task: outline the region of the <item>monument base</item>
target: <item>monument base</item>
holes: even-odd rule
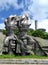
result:
[[[44,65],[42,64],[46,65],[47,64],[48,65],[48,59],[31,59],[27,58],[29,59],[0,59],[0,65],[4,65],[7,64],[8,65],[9,64],[14,65],[12,64],[16,65],[14,64],[18,65],[20,64],[23,65],[29,65],[27,64],[32,65],[38,65],[36,64],[40,65]]]

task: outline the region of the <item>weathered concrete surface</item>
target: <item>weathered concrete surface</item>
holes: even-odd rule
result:
[[[2,54],[3,42],[5,35],[4,36],[2,32],[0,32],[0,56]]]
[[[1,65],[48,65],[48,64],[0,64]]]
[[[33,59],[27,59],[26,61],[25,59],[22,59],[22,61],[21,61],[21,59],[19,61],[16,61],[16,60],[18,60],[18,59],[0,59],[0,65],[48,65],[48,59],[39,59],[37,60],[35,59],[33,60]],[[4,39],[4,35],[2,34],[2,32],[0,32],[0,54],[1,54],[1,51],[3,46],[3,39]],[[18,63],[16,64],[16,62]],[[26,62],[26,64],[25,63]],[[15,60],[15,61],[14,61]],[[22,62],[22,63],[21,63]],[[29,64],[28,64],[29,63]]]
[[[48,59],[0,59],[0,64],[48,64]]]

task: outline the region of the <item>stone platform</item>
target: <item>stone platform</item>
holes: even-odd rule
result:
[[[4,64],[9,65],[7,64],[14,65],[12,64],[17,65],[48,65],[48,59],[0,59],[0,65],[6,65]]]
[[[48,65],[48,64],[0,64],[1,65]]]

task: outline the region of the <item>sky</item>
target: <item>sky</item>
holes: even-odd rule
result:
[[[31,26],[30,27],[34,29],[34,21],[37,20],[38,20],[38,28],[45,28],[48,33],[48,0],[0,0],[0,29],[4,29],[5,26],[4,23],[5,18],[9,17],[8,16],[16,14],[18,17],[18,15],[22,15],[23,13],[27,13],[29,16],[31,20]]]

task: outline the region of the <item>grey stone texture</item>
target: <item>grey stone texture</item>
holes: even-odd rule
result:
[[[0,59],[0,64],[42,64],[40,65],[44,64],[47,64],[48,65],[48,59]]]
[[[4,24],[5,22],[5,27],[7,31],[8,31],[4,40],[3,52],[5,53],[12,54],[21,53],[21,55],[26,55],[26,53],[30,53],[34,54],[32,50],[32,44],[36,42],[28,35],[27,36],[27,31],[30,25],[31,25],[30,20],[27,14],[22,14],[24,15],[18,16],[14,15],[10,16],[7,18],[6,17]],[[18,36],[14,34],[14,30],[17,28],[18,28],[20,33]]]
[[[7,31],[7,33],[5,37],[3,42],[4,44],[3,43],[3,48],[2,53],[7,54],[16,54],[14,55],[18,54],[25,55],[29,54],[36,55],[43,55],[47,56],[48,55],[48,51],[47,53],[42,47],[43,46],[41,41],[41,43],[38,41],[40,41],[38,37],[38,39],[34,37],[27,35],[27,31],[29,28],[31,24],[30,21],[31,23],[29,16],[26,14],[24,14],[19,16],[13,15],[12,15],[5,19],[4,24],[5,22],[5,28]],[[16,35],[14,33],[14,29],[15,31],[18,27],[19,31],[20,34]],[[47,48],[46,46],[45,48]],[[46,42],[44,44],[47,42],[43,41]]]

